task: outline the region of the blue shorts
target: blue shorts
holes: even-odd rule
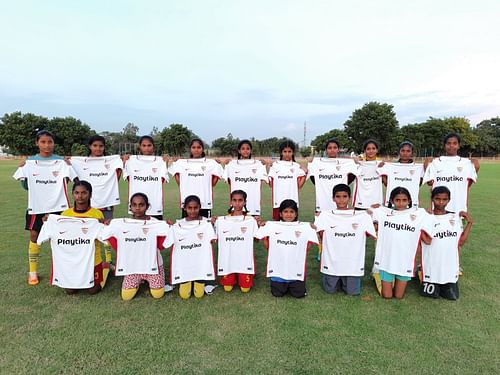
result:
[[[381,270],[379,270],[379,274],[381,281],[393,283],[391,282],[394,282],[396,278],[397,279],[401,281],[405,281],[407,282],[411,280],[411,277],[405,276],[397,275]]]

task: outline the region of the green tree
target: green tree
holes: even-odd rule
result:
[[[188,150],[189,144],[191,140],[197,136],[188,128],[181,124],[172,124],[168,127],[163,129],[159,134],[160,145],[158,145],[162,153],[166,153],[171,155],[180,156],[185,154]]]
[[[5,114],[0,120],[0,144],[3,146],[7,146],[8,152],[17,155],[30,155],[35,154],[39,151],[35,143],[35,135],[38,130],[47,129],[49,124],[48,118],[30,113],[22,114],[20,111],[9,114]]]
[[[500,117],[497,117],[482,121],[473,129],[473,133],[477,136],[478,140],[476,152],[481,155],[497,155],[500,151]]]
[[[252,139],[253,150],[253,154],[262,156],[279,155],[279,145],[285,142],[290,142],[294,144],[296,152],[296,157],[299,152],[299,147],[297,143],[290,139],[285,137],[279,138],[273,137],[268,139],[258,140]]]
[[[368,139],[374,139],[378,141],[380,145],[380,153],[392,153],[397,147],[399,125],[392,105],[384,103],[373,102],[369,102],[361,108],[354,111],[350,117],[344,124],[344,129],[348,138],[353,141],[356,149],[361,150],[363,142]]]
[[[238,138],[234,138],[230,132],[226,137],[222,137],[215,139],[212,143],[212,148],[217,149],[219,155],[224,155],[237,156],[238,154],[237,147],[240,141]]]
[[[72,117],[60,118],[57,117],[50,120],[48,128],[55,136],[55,153],[63,155],[72,155],[73,150],[76,152],[81,153],[82,149],[75,146],[76,145],[84,146],[86,152],[88,139],[95,133],[90,127],[79,120]]]

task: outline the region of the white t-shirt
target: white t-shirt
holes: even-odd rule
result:
[[[168,182],[167,166],[162,157],[149,155],[131,155],[126,162],[123,177],[129,183],[128,196],[128,202],[130,202],[130,197],[134,194],[139,192],[145,194],[148,198],[150,205],[146,213],[149,215],[163,215],[163,186],[164,181]]]
[[[223,177],[230,185],[230,192],[237,190],[243,190],[247,195],[247,202],[246,206],[249,211],[248,213],[252,215],[261,215],[261,181],[267,182],[268,179],[265,167],[260,161],[252,159],[250,160],[232,160],[224,167]]]
[[[336,209],[336,205],[333,199],[333,187],[341,183],[348,184],[348,175],[352,174],[357,177],[358,175],[358,167],[352,159],[332,158],[314,158],[312,162],[308,164],[308,177],[314,177],[316,198],[316,212],[332,210]],[[353,194],[353,198],[357,195]]]
[[[63,211],[69,208],[69,202],[67,194],[67,190],[66,178],[74,179],[77,175],[72,168],[63,160],[26,160],[25,165],[17,169],[13,177],[19,180],[26,179],[28,186],[28,213],[33,215],[38,214]]]
[[[119,188],[117,175],[117,171],[123,169],[123,164],[119,155],[111,155],[113,156],[93,157],[71,157],[71,163],[79,179],[89,182],[92,186],[91,206],[95,208],[104,208],[120,204]]]
[[[116,262],[115,275],[122,276],[134,274],[150,274],[155,275],[159,273],[159,268],[163,264],[161,256],[158,251],[162,246],[166,236],[169,234],[169,227],[166,222],[157,220],[153,218],[146,220],[139,220],[123,218],[111,220],[110,224],[104,228],[100,235],[101,241],[108,241],[116,251]]]
[[[376,245],[375,255],[374,268],[397,275],[410,277],[414,276],[416,256],[422,233],[423,231],[431,236],[433,219],[424,209],[414,207],[406,210],[398,211],[389,209],[385,207],[380,207],[373,210],[373,218],[374,222],[378,222],[378,237]]]
[[[439,186],[445,186],[450,190],[451,194],[450,201],[446,207],[447,211],[458,213],[461,211],[467,211],[468,205],[468,201],[469,181],[476,182],[477,178],[477,173],[471,160],[457,156],[453,157],[442,156],[433,160],[428,167],[425,173],[424,182],[433,181],[432,189]]]
[[[201,158],[199,159],[179,159],[173,163],[169,171],[172,176],[179,174],[180,180],[179,186],[180,192],[181,208],[184,201],[187,196],[194,195],[200,198],[202,209],[213,209],[213,198],[212,177],[215,176],[221,179],[223,172],[221,165],[212,159]]]
[[[422,264],[423,282],[438,283],[438,284],[453,283],[457,282],[459,277],[459,241],[463,230],[462,221],[459,214],[453,213],[442,215],[433,215],[434,220],[431,245],[422,244]]]
[[[253,240],[258,228],[256,220],[250,216],[224,216],[217,218],[215,225],[218,241],[218,264],[217,268],[219,277],[234,273],[251,274],[255,274],[255,266]]]
[[[52,254],[52,260],[51,285],[55,285],[62,288],[75,289],[86,289],[94,286],[94,268],[95,242],[103,226],[97,219],[89,218],[81,218],[67,217],[51,214],[43,225],[37,240],[39,245],[50,239]]]
[[[371,207],[372,205],[377,204],[383,205],[383,194],[382,181],[380,175],[377,173],[378,161],[362,161],[359,165],[358,170],[359,174],[357,179],[358,183],[356,194],[354,199],[356,208],[362,208],[366,209]]]
[[[371,217],[365,211],[343,210],[335,211],[323,211],[316,217],[315,222],[318,232],[323,231],[322,238],[322,251],[320,269],[323,274],[338,276],[363,276],[364,272],[366,241],[366,236],[370,235],[376,239],[376,232]]]
[[[387,206],[389,201],[390,195],[393,189],[397,187],[405,187],[410,193],[413,206],[419,206],[419,196],[420,182],[424,172],[422,164],[412,163],[384,163],[383,167],[377,168],[379,175],[383,176],[387,176],[387,184],[384,205]]]
[[[272,191],[272,196],[273,208],[278,208],[283,200],[290,199],[294,200],[299,205],[299,201],[298,178],[306,175],[305,173],[298,163],[289,161],[282,161],[280,160],[273,163],[269,171],[268,176]]]
[[[306,270],[306,258],[308,248],[311,243],[318,244],[318,240],[317,235],[308,222],[288,222],[268,221],[264,226],[259,228],[256,234],[256,238],[262,239],[268,237],[269,243],[266,277],[278,277],[287,280],[297,280],[304,281]]]
[[[171,226],[170,233],[167,237],[163,246],[167,248],[173,245],[171,253],[171,284],[177,284],[191,281],[202,280],[214,280],[215,276],[214,259],[213,254],[212,241],[217,239],[217,237],[211,223],[205,220],[195,221],[181,221]]]

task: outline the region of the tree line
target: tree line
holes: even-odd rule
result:
[[[335,128],[313,139],[310,147],[295,147],[302,156],[310,156],[312,150],[320,155],[328,138],[337,138],[346,152],[361,152],[363,142],[368,139],[375,139],[380,145],[380,153],[386,155],[396,154],[400,141],[409,140],[414,144],[414,150],[418,156],[432,156],[439,155],[442,149],[442,140],[444,135],[451,132],[459,133],[462,138],[461,152],[465,155],[492,156],[500,153],[500,117],[483,120],[473,128],[465,117],[430,118],[421,123],[409,124],[400,127],[392,105],[386,103],[370,102],[355,111],[344,123],[342,128]],[[0,145],[6,148],[6,152],[16,155],[29,155],[38,152],[33,140],[36,132],[43,129],[51,131],[55,136],[55,153],[63,155],[87,155],[87,140],[97,133],[83,122],[72,117],[56,117],[51,119],[30,113],[13,112],[0,118]],[[191,139],[200,137],[184,125],[175,123],[161,129],[154,127],[150,134],[155,141],[156,153],[177,156],[187,155]],[[139,127],[129,122],[119,133],[106,131],[100,133],[106,140],[107,154],[136,153],[139,137]],[[253,154],[261,156],[277,155],[280,142],[291,141],[285,137],[272,137],[260,140],[250,137],[253,147]],[[226,137],[221,137],[206,145],[216,155],[237,155],[237,146],[240,140],[229,132]]]

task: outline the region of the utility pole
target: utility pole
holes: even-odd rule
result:
[[[303,140],[303,147],[306,147],[306,138],[307,126],[306,121],[304,121],[304,125]]]

